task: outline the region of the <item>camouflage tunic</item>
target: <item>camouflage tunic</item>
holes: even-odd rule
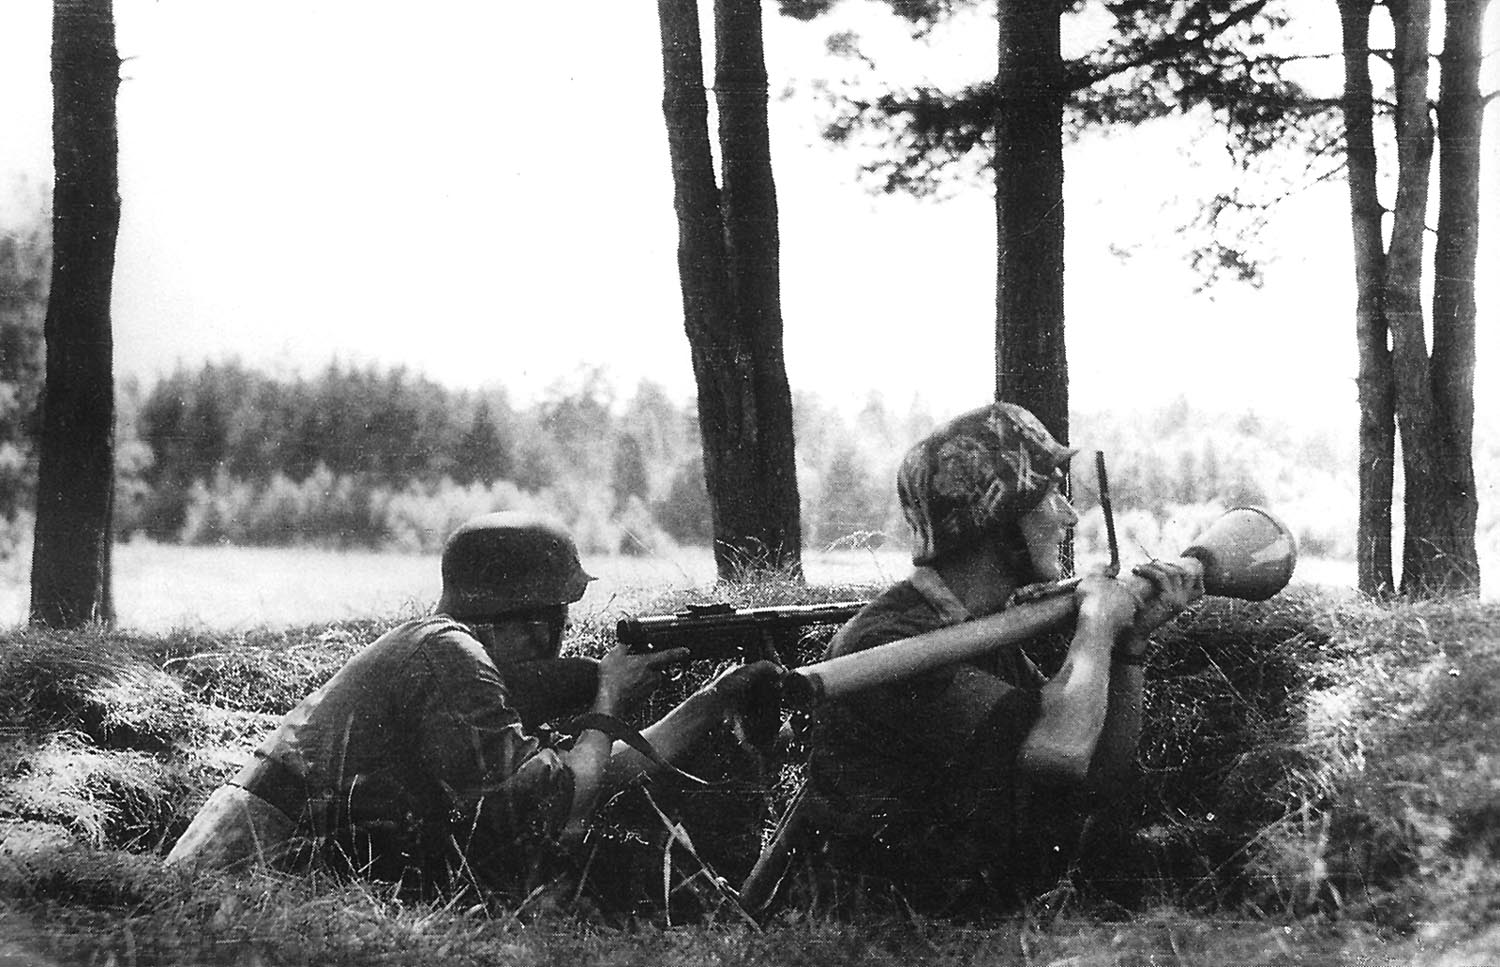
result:
[[[1002,649],[991,660],[956,665],[907,681],[863,692],[820,708],[814,726],[810,778],[820,828],[833,864],[895,880],[912,896],[950,893],[967,877],[986,876],[1012,859],[1021,790],[1016,762],[1021,745],[1039,715],[1041,672],[1018,649]],[[829,645],[827,657],[837,657],[967,620],[971,616],[933,570],[919,566],[910,578],[886,590],[845,626]]]
[[[381,878],[436,882],[465,862],[476,872],[509,882],[520,875],[565,821],[572,797],[572,775],[558,754],[525,730],[492,658],[466,627],[441,615],[402,623],[355,656],[324,685],[289,713],[230,784],[290,818],[294,832],[280,854],[312,855]],[[207,831],[190,829],[173,853],[172,860],[193,859],[183,853],[213,854],[196,845]]]

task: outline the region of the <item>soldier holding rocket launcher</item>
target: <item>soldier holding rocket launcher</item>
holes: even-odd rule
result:
[[[1141,720],[1142,672],[1149,633],[1204,594],[1201,569],[1155,560],[1135,569],[1130,580],[1095,574],[1080,581],[1073,599],[1056,605],[1078,618],[1065,662],[1047,679],[1017,646],[985,641],[988,625],[972,625],[983,655],[855,690],[819,705],[814,729],[809,791],[801,810],[827,865],[845,873],[890,880],[912,902],[941,912],[1037,868],[1037,859],[1072,851],[1054,820],[1068,789],[1117,790],[1133,768]],[[831,660],[999,614],[1021,586],[1060,578],[1059,544],[1078,517],[1058,486],[1074,451],[1059,444],[1032,414],[1013,404],[997,403],[960,415],[912,447],[897,472],[900,502],[914,535],[915,571],[869,603],[831,642]]]

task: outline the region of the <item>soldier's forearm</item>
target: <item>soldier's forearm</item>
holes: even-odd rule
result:
[[[1143,667],[1138,665],[1116,662],[1111,667],[1107,714],[1088,778],[1088,784],[1094,792],[1108,794],[1120,791],[1128,784],[1135,767],[1142,722]]]
[[[642,732],[643,736],[666,762],[675,764],[706,733],[722,720],[724,709],[723,702],[709,689],[700,689]],[[643,755],[622,742],[616,742],[609,760],[605,785],[612,790],[645,777],[660,769]]]
[[[563,757],[563,761],[573,773],[574,781],[573,797],[568,819],[563,834],[565,838],[581,836],[607,784],[606,775],[611,756],[612,740],[608,735],[598,729],[586,729],[578,737],[572,748]],[[617,703],[611,692],[601,688],[592,711],[613,716],[617,710]]]
[[[1095,750],[1105,726],[1110,686],[1110,652],[1113,640],[1112,629],[1081,621],[1065,662],[1057,675],[1041,689],[1041,714],[1022,747],[1019,761],[1022,770],[1034,776],[1080,784],[1087,778]]]

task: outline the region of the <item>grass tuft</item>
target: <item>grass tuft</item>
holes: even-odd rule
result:
[[[173,813],[172,800],[186,792],[182,773],[142,752],[99,749],[77,732],[57,732],[35,739],[22,739],[0,744],[0,774],[7,778],[0,790],[0,813],[21,820],[59,825],[69,830],[77,839],[93,847],[158,845],[165,820]]]
[[[225,636],[206,636],[178,644],[164,662],[164,667],[181,680],[184,688],[197,703],[243,712],[283,715],[330,678],[349,658],[397,621],[364,620],[275,632],[261,631]]]
[[[0,657],[0,720],[7,729],[78,730],[103,747],[158,752],[192,741],[198,718],[179,681],[148,662],[132,641],[95,630],[80,632],[24,632],[11,638]]]
[[[1163,631],[1149,663],[1144,790],[1133,810],[1143,834],[1080,873],[1080,903],[965,929],[894,910],[837,921],[798,909],[783,909],[761,934],[728,914],[685,847],[664,851],[676,828],[715,874],[737,883],[793,785],[802,748],[770,768],[726,734],[717,736],[688,769],[727,782],[703,791],[660,784],[644,797],[618,801],[581,895],[589,901],[565,915],[543,901],[517,911],[469,892],[416,902],[379,885],[314,876],[187,877],[162,870],[157,858],[201,801],[285,712],[396,619],[239,634],[16,633],[0,656],[0,916],[32,923],[36,948],[63,962],[302,963],[862,963],[1330,963],[1383,953],[1405,963],[1457,944],[1472,963],[1492,952],[1494,937],[1483,932],[1500,914],[1500,607],[1465,601],[1390,606],[1300,591],[1262,604],[1211,600]],[[864,598],[878,589],[861,586],[815,588],[775,580],[617,599],[569,629],[568,652],[602,654],[620,613],[665,613],[708,600],[755,606]],[[665,686],[640,718],[658,715],[718,670],[701,664]],[[693,930],[666,930],[660,894],[664,858],[675,885],[671,922],[697,921]],[[833,628],[793,642],[800,661],[818,658]],[[1061,654],[1055,643],[1037,650],[1044,666]]]

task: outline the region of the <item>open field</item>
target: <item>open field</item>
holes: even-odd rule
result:
[[[437,600],[440,588],[438,555],[364,551],[339,551],[303,548],[201,547],[135,542],[117,545],[114,554],[114,592],[120,628],[157,632],[180,629],[250,630],[389,616],[424,610]],[[684,548],[669,557],[585,557],[585,567],[598,578],[574,612],[575,618],[609,610],[616,595],[626,589],[674,590],[713,584],[715,576],[711,552],[704,548]],[[808,554],[805,569],[814,584],[883,584],[903,576],[910,564],[901,551],[841,551]],[[0,566],[0,628],[25,621],[29,592],[27,562],[18,559]]]
[[[440,584],[437,556],[363,551],[336,551],[300,548],[198,547],[134,542],[117,546],[114,553],[115,599],[121,628],[153,632],[197,628],[229,631],[294,626],[404,614],[425,609],[437,600]],[[714,583],[714,564],[706,548],[681,548],[668,557],[587,557],[584,565],[598,578],[574,613],[578,616],[611,611],[614,598],[624,590],[664,591],[699,587]],[[904,576],[911,566],[903,550],[813,551],[804,558],[809,582],[821,585],[881,585]],[[26,561],[22,558],[0,564],[0,627],[10,627],[25,621],[29,594]],[[1353,563],[1305,559],[1298,564],[1297,582],[1336,588],[1353,584]],[[1497,574],[1500,562],[1491,562],[1485,574]]]

